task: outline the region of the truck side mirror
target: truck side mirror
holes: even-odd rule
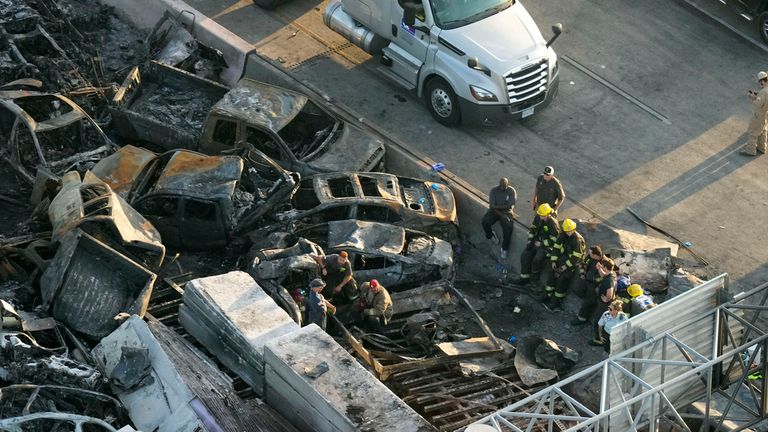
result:
[[[552,26],[553,37],[546,43],[546,47],[547,47],[551,46],[558,37],[559,37],[563,30],[563,27],[561,23],[557,23]]]
[[[403,3],[404,14],[403,18],[403,22],[406,26],[411,27],[415,25],[417,5],[411,2]]]
[[[483,72],[484,73],[488,76],[492,76],[491,75],[490,69],[480,63],[477,57],[470,57],[467,61],[467,65],[472,69]]]

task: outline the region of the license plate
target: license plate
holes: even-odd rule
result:
[[[534,107],[530,107],[522,111],[521,118],[525,118],[530,116],[534,114]]]

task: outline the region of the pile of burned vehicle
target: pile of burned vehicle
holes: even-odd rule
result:
[[[147,57],[139,66],[114,69],[129,73],[111,86],[51,89],[56,84],[27,77],[0,86],[0,156],[5,162],[0,173],[17,184],[16,195],[0,193],[1,201],[29,211],[9,224],[0,239],[0,430],[25,431],[240,430],[296,430],[263,404],[256,407],[246,399],[264,396],[264,361],[258,339],[240,313],[246,309],[275,327],[272,336],[308,325],[307,304],[310,282],[322,276],[318,257],[346,252],[357,285],[375,280],[389,290],[396,305],[392,320],[378,333],[332,317],[328,329],[383,381],[406,370],[503,353],[504,349],[452,283],[455,271],[454,252],[460,242],[455,197],[443,183],[398,176],[384,171],[384,145],[376,137],[299,92],[242,77],[231,89],[215,80],[224,67],[219,53],[198,43],[176,21],[166,16],[147,39]],[[440,316],[441,306],[464,311],[454,322],[470,319],[476,323],[470,351],[458,352],[452,343],[471,338],[464,332],[471,324],[453,325]],[[226,297],[234,291],[198,281],[219,276],[242,282],[242,299]],[[233,331],[213,328],[217,319]],[[214,361],[228,367],[228,377]]]

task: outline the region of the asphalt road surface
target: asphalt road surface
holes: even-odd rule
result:
[[[744,140],[751,107],[745,93],[754,87],[757,70],[768,69],[766,48],[749,40],[691,6],[688,0],[647,0],[640,2],[609,0],[542,0],[524,3],[547,39],[551,23],[562,22],[566,30],[553,46],[561,58],[561,91],[553,106],[522,122],[490,128],[446,128],[433,121],[420,99],[400,89],[377,72],[378,62],[322,24],[323,1],[296,0],[269,13],[246,1],[187,0],[194,7],[207,14],[295,74],[447,167],[480,189],[489,190],[501,176],[508,176],[520,195],[518,211],[527,223],[532,215],[529,204],[535,177],[545,165],[554,165],[569,197],[563,216],[605,220],[620,228],[645,233],[647,229],[625,210],[630,207],[643,218],[678,237],[710,263],[710,273],[728,272],[735,287],[747,289],[766,281],[768,250],[768,182],[768,156],[749,158],[737,153]],[[749,25],[737,23],[737,29],[759,41]],[[707,7],[718,0],[694,0]],[[714,6],[713,15],[730,13]],[[516,262],[518,253],[511,253],[511,262]],[[461,221],[466,228],[473,221]]]

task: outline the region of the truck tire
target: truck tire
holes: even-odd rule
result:
[[[450,127],[458,125],[461,119],[460,110],[457,96],[448,83],[442,78],[437,77],[432,79],[427,83],[424,95],[428,109],[435,120],[444,125]]]
[[[756,21],[757,21],[758,29],[764,43],[768,44],[768,11],[764,11],[766,12],[761,13]]]
[[[255,4],[263,9],[270,10],[272,10],[284,3],[288,1],[289,0],[252,0]]]

